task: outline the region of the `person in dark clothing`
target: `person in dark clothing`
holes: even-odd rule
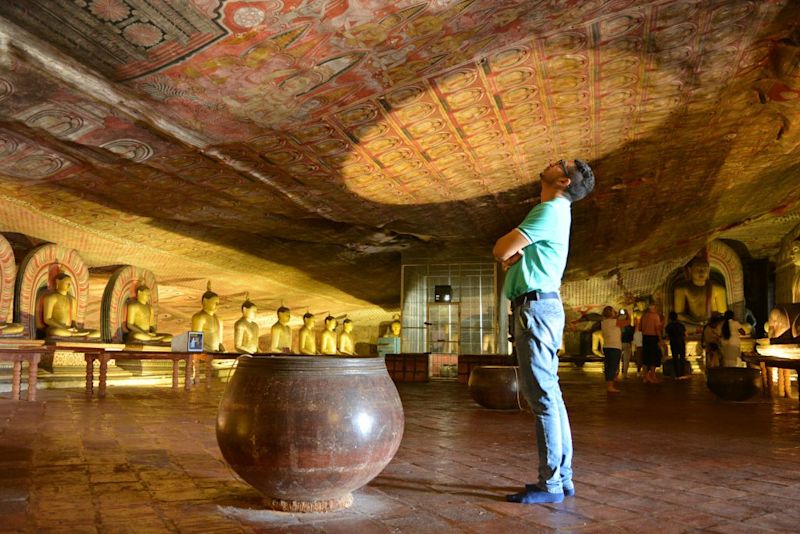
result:
[[[678,319],[676,311],[669,312],[669,321],[665,328],[665,332],[669,340],[672,358],[674,377],[677,379],[684,379],[689,377],[684,373],[686,362],[686,328]]]

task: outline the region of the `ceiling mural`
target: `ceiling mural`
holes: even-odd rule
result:
[[[594,196],[576,207],[569,275],[571,279],[673,260],[717,237],[738,238],[756,254],[774,254],[785,231],[781,219],[798,211],[800,160],[797,99],[800,94],[798,4],[792,1],[620,0],[441,0],[386,2],[374,0],[182,0],[10,0],[0,4],[0,194],[9,200],[0,230],[27,233],[40,240],[65,231],[73,242],[116,243],[133,256],[121,261],[177,278],[181,269],[221,278],[231,294],[246,290],[249,276],[263,289],[262,297],[306,303],[309,292],[345,307],[398,305],[399,251],[427,247],[485,254],[495,239],[519,221],[534,203],[538,173],[546,163],[568,156],[590,160],[599,179]],[[92,266],[110,265],[118,257],[112,249],[90,253]]]

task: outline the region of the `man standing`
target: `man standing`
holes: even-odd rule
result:
[[[662,337],[663,325],[661,318],[656,309],[656,303],[650,302],[647,311],[643,314],[639,324],[639,328],[642,334],[643,348],[643,381],[647,383],[660,383],[660,379],[656,378],[656,369],[661,363],[661,350],[659,345]]]
[[[523,490],[506,497],[508,501],[527,504],[558,502],[575,493],[572,477],[572,440],[568,416],[558,381],[558,351],[562,341],[565,318],[559,292],[562,277],[567,261],[571,220],[571,203],[583,198],[593,190],[595,179],[590,167],[583,161],[575,160],[571,165],[562,160],[547,167],[541,174],[541,203],[534,207],[519,226],[500,238],[494,246],[493,254],[507,272],[503,293],[512,302],[515,346],[520,370],[520,387],[535,415],[539,462],[538,481],[534,484],[527,484]]]
[[[669,312],[669,321],[665,328],[665,332],[670,341],[670,350],[672,354],[673,373],[674,379],[685,379],[690,377],[684,374],[686,363],[686,328],[678,319],[678,314],[674,311]]]

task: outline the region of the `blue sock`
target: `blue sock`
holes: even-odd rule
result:
[[[533,489],[527,489],[524,491],[506,496],[506,501],[525,504],[550,503],[559,503],[563,501],[564,497],[564,493],[550,493],[536,487]]]
[[[564,486],[563,489],[564,496],[571,497],[575,495],[575,489],[573,485],[568,486]],[[535,490],[539,489],[536,484],[526,484],[525,487],[526,491]]]

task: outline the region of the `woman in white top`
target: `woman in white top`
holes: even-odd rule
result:
[[[722,327],[721,343],[722,363],[722,367],[737,367],[745,365],[740,358],[741,350],[741,340],[740,336],[746,333],[741,324],[735,320],[733,311],[729,310],[725,312]]]
[[[608,393],[620,393],[614,384],[614,380],[618,372],[620,362],[622,345],[621,336],[621,323],[614,308],[610,306],[606,306],[603,311],[603,319],[601,322],[601,330],[603,338],[604,374]]]

